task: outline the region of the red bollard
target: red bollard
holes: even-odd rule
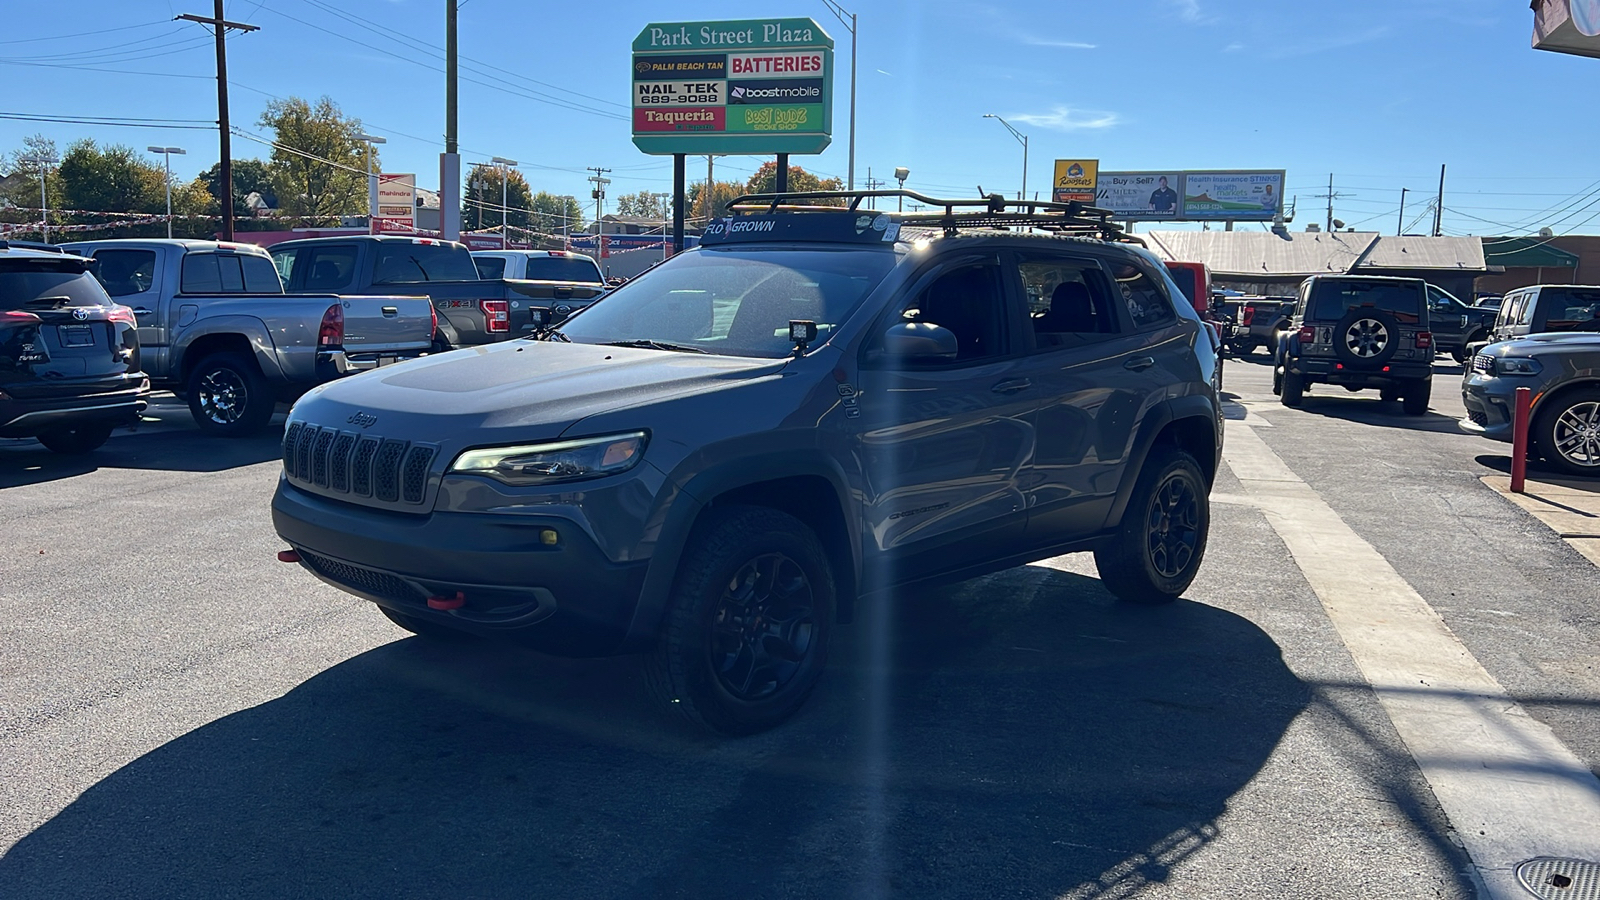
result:
[[[1528,451],[1528,436],[1531,412],[1531,388],[1520,387],[1515,390],[1514,410],[1512,422],[1513,434],[1513,453],[1510,488],[1512,493],[1524,493],[1526,466]]]

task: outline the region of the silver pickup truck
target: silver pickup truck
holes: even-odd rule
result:
[[[242,436],[263,430],[279,402],[290,402],[317,384],[428,351],[437,324],[428,298],[419,296],[343,296],[335,294],[286,294],[268,252],[251,244],[169,239],[120,239],[64,244],[66,251],[94,258],[96,275],[114,300],[131,308],[136,318],[144,368],[157,388],[165,388],[186,399],[197,423],[206,431],[223,436]]]

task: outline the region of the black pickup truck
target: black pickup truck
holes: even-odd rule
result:
[[[412,294],[429,296],[438,315],[437,350],[491,343],[525,335],[541,326],[560,321],[604,294],[606,287],[592,283],[481,278],[468,247],[456,242],[409,236],[347,236],[287,241],[268,248],[289,293],[328,292],[350,295],[383,294]]]

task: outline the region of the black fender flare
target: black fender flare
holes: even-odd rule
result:
[[[1106,529],[1114,529],[1120,526],[1139,475],[1158,437],[1167,426],[1176,421],[1187,419],[1197,419],[1205,423],[1213,432],[1212,473],[1221,465],[1220,427],[1216,418],[1216,407],[1211,399],[1201,395],[1191,395],[1169,399],[1149,411],[1141,425],[1120,484],[1107,517]]]
[[[833,489],[832,500],[845,526],[843,538],[850,560],[850,571],[836,573],[839,620],[848,622],[860,581],[862,558],[859,516],[852,516],[851,491],[846,474],[839,464],[816,450],[798,450],[740,458],[727,464],[700,471],[681,484],[673,482],[672,495],[664,505],[657,538],[646,571],[638,602],[624,642],[624,651],[641,651],[651,646],[667,607],[680,561],[702,513],[716,504],[716,499],[738,489],[785,478],[811,476],[823,478]],[[819,535],[831,551],[840,536]]]

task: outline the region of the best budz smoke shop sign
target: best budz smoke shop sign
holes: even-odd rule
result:
[[[633,111],[633,141],[640,150],[653,154],[813,154],[822,152],[831,142],[833,69],[833,41],[812,18],[651,24],[634,40],[632,61]]]

